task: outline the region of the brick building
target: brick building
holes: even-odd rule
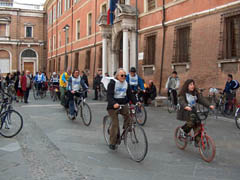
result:
[[[168,76],[174,70],[178,71],[182,83],[188,78],[194,78],[199,86],[207,88],[212,86],[217,87],[223,87],[226,79],[226,74],[231,73],[239,80],[240,63],[240,2],[235,0],[164,0],[138,0],[138,54],[136,54],[136,19],[135,0],[120,0],[115,11],[115,20],[113,26],[107,25],[107,17],[106,13],[109,5],[109,0],[47,0],[45,4],[45,8],[48,14],[48,68],[49,72],[61,72],[68,67],[77,68],[90,71],[90,81],[97,69],[103,69],[103,73],[108,71],[111,75],[118,67],[123,67],[128,71],[129,68],[136,65],[136,55],[138,55],[138,66],[139,74],[146,80],[153,79],[158,88],[163,90]]]
[[[45,42],[47,37],[44,29],[46,29],[44,21],[45,21],[45,14],[43,10],[44,9],[37,5],[29,5],[16,3],[11,0],[0,0],[0,67],[1,73],[15,72],[17,71],[30,70],[33,74],[39,70],[46,70],[47,50],[45,46]]]

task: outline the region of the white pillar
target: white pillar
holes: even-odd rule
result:
[[[127,74],[129,70],[129,58],[128,45],[129,47],[128,42],[128,31],[129,30],[125,29],[123,31],[123,68],[126,72]]]
[[[105,75],[106,72],[107,74],[107,38],[105,37],[103,37],[102,42],[102,72],[103,78]]]
[[[136,67],[136,33],[134,30],[131,34],[131,38],[130,49],[130,67]]]
[[[130,0],[125,0],[125,4],[127,5],[130,5]]]

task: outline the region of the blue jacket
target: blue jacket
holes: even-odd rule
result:
[[[43,82],[44,80],[44,75],[42,73],[41,75],[37,74],[34,79],[34,81],[39,82]],[[41,76],[41,80],[38,80],[38,76]]]
[[[231,93],[231,91],[239,88],[239,84],[238,81],[234,80],[233,80],[229,82],[227,80],[224,91],[226,93]]]
[[[136,86],[130,86],[132,90],[137,91],[138,89],[139,86],[141,90],[144,90],[145,89],[144,86],[143,80],[138,76],[137,75],[138,79],[138,85]],[[129,85],[129,78],[130,80],[129,75],[130,77],[129,73],[126,77],[126,81],[128,82]]]

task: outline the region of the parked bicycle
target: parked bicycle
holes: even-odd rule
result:
[[[185,133],[180,126],[176,128],[174,136],[176,145],[179,149],[183,150],[186,148],[187,144],[191,144],[194,140],[195,142],[195,137],[201,134],[201,139],[199,143],[199,151],[201,156],[203,160],[207,162],[211,162],[214,159],[216,151],[216,147],[214,142],[212,138],[209,136],[207,134],[204,127],[206,123],[206,118],[201,118],[197,109],[195,108],[193,108],[191,112],[192,113],[196,115],[197,119],[197,121],[201,123],[199,131],[197,133],[193,134],[191,132],[186,136],[188,137],[184,137],[184,133]]]
[[[23,126],[23,119],[20,113],[14,110],[13,109],[12,105],[13,99],[13,97],[6,93],[2,92],[0,93],[2,93],[4,97],[0,103],[1,104],[0,109],[0,135],[1,135],[7,138],[11,138],[17,135],[21,130]]]
[[[143,161],[147,154],[148,150],[148,142],[147,137],[144,130],[141,126],[138,125],[136,115],[136,110],[135,112],[136,106],[134,105],[129,105],[130,115],[130,122],[127,128],[123,130],[119,140],[118,141],[118,145],[120,145],[121,141],[124,141],[124,143],[129,154],[134,161],[139,162]],[[107,144],[109,145],[110,137],[110,130],[112,125],[112,121],[111,117],[108,115],[103,118],[103,130],[104,138]],[[119,115],[119,111],[123,108],[123,104],[118,110],[117,112]]]
[[[88,90],[83,91],[80,91],[74,92],[80,96],[74,96],[74,103],[75,113],[74,116],[76,117],[72,119],[81,118],[84,124],[84,125],[89,126],[91,124],[92,118],[92,113],[90,108],[86,101],[85,97],[84,96],[87,91]],[[70,115],[69,108],[70,107],[66,106],[66,110],[68,118],[71,120],[72,120],[71,116]],[[67,97],[66,98],[67,100]]]

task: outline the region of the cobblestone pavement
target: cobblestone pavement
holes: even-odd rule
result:
[[[131,180],[135,179],[142,180],[205,180],[238,180],[240,176],[240,165],[239,161],[240,153],[240,130],[236,128],[233,120],[221,118],[217,119],[209,118],[207,122],[207,132],[215,141],[217,150],[215,159],[212,163],[207,163],[202,160],[197,149],[190,145],[183,151],[177,149],[173,136],[175,128],[182,123],[175,119],[176,114],[168,114],[165,109],[157,107],[147,107],[148,115],[148,120],[144,127],[149,141],[149,151],[145,160],[141,163],[137,163],[131,160],[123,144],[117,151],[110,151],[106,145],[103,137],[102,128],[102,119],[106,112],[106,102],[102,101],[92,101],[90,97],[88,101],[93,113],[93,119],[92,124],[88,127],[84,126],[80,119],[73,121],[68,120],[64,109],[57,103],[52,102],[48,96],[46,99],[35,101],[31,98],[29,104],[15,104],[16,109],[24,116],[24,126],[22,131],[17,137],[10,139],[0,137],[0,180],[80,180],[84,179],[101,180],[120,180],[127,179]]]

